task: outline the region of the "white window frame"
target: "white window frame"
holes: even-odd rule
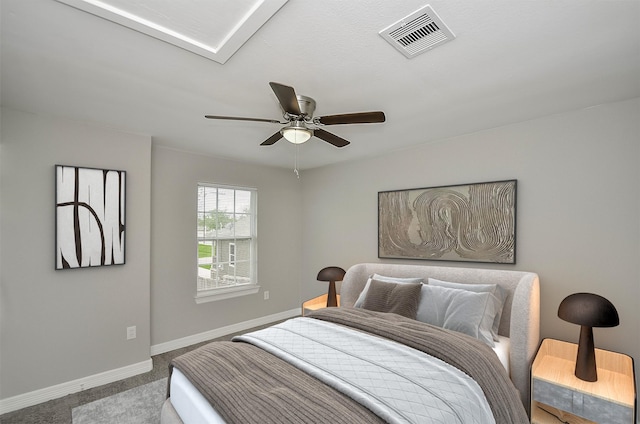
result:
[[[219,189],[224,189],[237,191],[248,191],[251,193],[249,214],[250,220],[250,251],[249,255],[250,271],[250,283],[246,283],[220,287],[215,287],[207,289],[198,289],[199,285],[196,281],[195,302],[199,304],[258,293],[260,289],[257,279],[257,247],[258,243],[257,234],[257,188],[234,186],[211,183],[198,182],[197,186],[198,193],[196,197],[199,197],[199,191],[201,187],[207,187]],[[230,268],[237,269],[237,250],[234,250],[232,266],[231,253],[229,251],[228,264]],[[200,242],[210,240],[216,240],[207,237],[203,237],[198,232],[198,228],[196,228],[196,251]],[[196,211],[197,218],[202,211],[197,204]],[[196,272],[198,272],[198,256],[198,252],[196,252]],[[240,213],[243,211],[232,211],[235,213]],[[241,237],[238,239],[244,239],[247,237]],[[218,249],[220,249],[220,243],[218,243]],[[235,248],[235,238],[233,244]],[[220,252],[215,252],[219,256]]]

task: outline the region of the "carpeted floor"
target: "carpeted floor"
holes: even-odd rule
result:
[[[30,407],[8,413],[0,416],[0,423],[5,424],[72,424],[72,410],[77,407],[150,383],[163,379],[168,377],[168,366],[173,358],[212,341],[202,343],[151,357],[154,365],[152,371],[102,386],[86,390]],[[229,340],[237,334],[230,334],[211,341]],[[244,333],[266,327],[263,326],[241,332]]]

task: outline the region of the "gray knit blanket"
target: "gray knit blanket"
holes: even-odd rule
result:
[[[172,360],[170,368],[177,367],[203,395],[227,424],[279,424],[306,423],[310,424],[361,423],[385,423],[378,416],[357,402],[315,379],[299,369],[255,346],[239,342],[214,342]]]
[[[381,422],[385,421],[369,409],[328,385],[324,384],[298,368],[250,344],[234,342],[216,342],[175,359],[172,364],[180,369],[228,423],[290,423]],[[359,309],[331,308],[312,313],[313,318],[346,326],[387,338],[425,352],[452,365],[475,380],[481,388],[497,424],[528,423],[527,416],[517,393],[496,356],[489,347],[474,339],[392,314],[383,314]]]

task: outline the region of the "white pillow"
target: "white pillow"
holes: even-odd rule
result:
[[[491,330],[496,313],[496,304],[491,293],[478,293],[460,289],[449,288],[426,284],[422,288],[422,295],[416,319],[437,326],[469,335],[482,341],[491,347],[495,346]]]
[[[423,278],[402,278],[390,277],[374,274],[369,277],[367,283],[354,304],[354,308],[361,308],[363,304],[370,286],[372,278],[381,282],[407,284],[423,283]]]
[[[493,340],[498,342],[498,333],[502,314],[507,294],[504,288],[497,284],[483,284],[461,283],[448,282],[431,278],[428,278],[428,284],[443,287],[460,289],[475,292],[486,292],[491,293],[494,297],[495,307],[497,312],[491,329]]]

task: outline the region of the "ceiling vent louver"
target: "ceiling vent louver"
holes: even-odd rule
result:
[[[455,35],[440,18],[430,5],[426,5],[413,13],[394,23],[378,33],[395,48],[408,58],[412,58],[433,48],[454,39]]]

